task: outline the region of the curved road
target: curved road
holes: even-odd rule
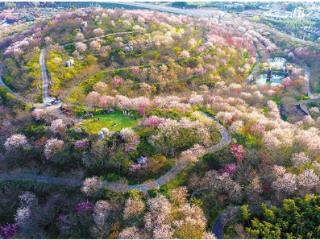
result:
[[[105,181],[102,182],[104,188],[107,188],[113,191],[123,193],[133,189],[141,191],[146,192],[151,189],[158,188],[163,185],[175,178],[177,174],[187,167],[189,164],[187,161],[177,160],[176,165],[165,174],[157,179],[145,182],[141,184],[131,185],[120,183]],[[83,185],[83,180],[78,178],[74,178],[56,177],[40,175],[23,173],[0,173],[0,181],[30,181],[52,185],[62,185],[72,187],[77,187]],[[206,149],[206,153],[213,153],[218,151],[229,145],[231,142],[231,138],[227,131],[225,127],[220,124],[215,118],[207,115],[210,118],[217,123],[217,127],[221,135],[221,139],[219,143],[210,147]]]
[[[8,92],[9,93],[11,94],[19,100],[25,103],[32,103],[29,100],[23,97],[10,89],[10,87],[6,85],[3,81],[2,77],[0,75],[0,86],[4,87]]]

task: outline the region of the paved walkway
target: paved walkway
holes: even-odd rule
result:
[[[131,34],[139,34],[144,32],[138,31],[125,31],[123,32],[118,32],[106,34],[99,36],[85,39],[82,41],[79,42],[87,42],[110,36],[119,36]],[[65,46],[72,45],[76,43],[75,41],[73,41],[69,42],[60,44],[61,46]]]
[[[41,49],[39,59],[39,63],[41,72],[42,80],[42,94],[43,104],[46,104],[46,100],[47,100],[49,96],[48,93],[48,86],[49,82],[46,65],[45,54],[46,56],[46,51],[45,49]]]
[[[297,109],[303,113],[305,115],[310,115],[307,105],[308,104],[314,102],[320,101],[320,95],[313,92],[312,93],[311,82],[311,76],[310,78],[311,73],[310,73],[311,71],[309,67],[305,64],[304,63],[303,69],[304,67],[306,80],[307,94],[309,98],[308,100],[301,100],[296,103]]]
[[[153,180],[147,181],[141,184],[129,185],[115,182],[103,181],[103,187],[111,190],[117,192],[126,192],[130,190],[138,190],[144,192],[146,192],[151,189],[158,188],[163,185],[167,183],[173,179],[184,169],[189,165],[189,163],[180,159],[176,161],[176,165],[163,175],[157,179]],[[74,178],[57,177],[38,175],[34,174],[20,173],[0,173],[0,181],[30,181],[34,182],[47,184],[52,185],[60,185],[72,187],[77,187],[82,185],[83,181],[82,179]],[[219,143],[208,148],[207,147],[206,153],[213,153],[218,151],[228,146],[231,142],[231,138],[225,127],[218,123],[214,117],[207,115],[210,118],[217,123],[217,127],[221,135],[221,139]]]

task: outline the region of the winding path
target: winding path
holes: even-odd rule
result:
[[[310,74],[310,69],[305,63],[303,67],[305,71],[306,82],[307,92],[307,96],[310,98],[307,100],[301,100],[296,103],[297,109],[306,115],[310,115],[307,105],[309,103],[316,102],[320,100],[320,95],[312,92],[310,77],[311,73]]]
[[[10,87],[5,84],[1,76],[0,77],[0,86],[5,88],[8,92],[9,93],[11,94],[16,98],[21,101],[25,103],[32,103],[29,100],[23,97],[17,93],[12,90],[11,89]]]
[[[95,37],[93,37],[85,39],[82,41],[80,42],[88,42],[92,40],[96,40],[102,38],[110,36],[119,36],[131,34],[141,34],[144,32],[138,31],[125,31],[121,32],[118,32],[110,33]],[[65,47],[66,46],[75,44],[75,41],[70,41],[72,42],[68,42],[60,44],[60,45]]]
[[[177,160],[176,165],[172,168],[166,173],[157,179],[153,180],[147,181],[141,184],[129,185],[122,183],[113,182],[105,181],[102,182],[103,187],[112,190],[112,191],[124,193],[130,190],[138,190],[144,192],[146,192],[151,189],[158,188],[167,183],[176,177],[179,172],[186,168],[189,164],[187,161],[181,160]],[[53,185],[60,185],[72,187],[78,187],[83,184],[83,180],[78,178],[74,178],[56,177],[40,175],[23,173],[0,173],[0,181],[29,181],[46,184]],[[205,115],[213,120],[216,124],[221,136],[220,142],[206,149],[206,153],[213,153],[218,151],[228,146],[231,142],[231,138],[228,132],[225,127],[220,124],[213,116]]]

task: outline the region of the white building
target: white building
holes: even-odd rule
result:
[[[295,8],[292,14],[292,17],[295,18],[301,19],[305,17],[305,13],[303,8],[302,7],[299,7]]]
[[[274,10],[272,11],[268,11],[264,13],[264,16],[277,19],[284,19],[291,18],[292,16],[291,12],[285,11],[280,11]]]

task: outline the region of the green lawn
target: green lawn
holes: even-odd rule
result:
[[[80,126],[87,132],[91,134],[96,134],[102,129],[100,128],[105,128],[105,127],[112,131],[119,131],[124,128],[132,128],[136,126],[138,122],[138,120],[129,116],[125,116],[120,112],[113,112],[115,113],[105,114],[100,114],[96,115],[92,118],[85,120],[80,123]]]

